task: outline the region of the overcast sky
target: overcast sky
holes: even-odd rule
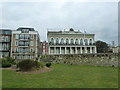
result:
[[[0,28],[15,29],[19,28],[20,27],[30,27],[35,28],[35,30],[39,31],[41,41],[47,40],[47,28],[52,29],[57,29],[62,30],[72,28],[76,30],[81,30],[79,31],[84,32],[84,28],[87,33],[91,33],[95,34],[95,39],[104,41],[110,44],[113,40],[117,45],[118,39],[118,3],[116,2],[58,2],[60,3],[56,2],[26,2],[20,3],[16,2],[12,2],[10,3],[2,3],[2,26],[0,26]]]

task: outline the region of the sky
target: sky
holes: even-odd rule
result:
[[[65,30],[63,29],[68,30],[71,28],[76,29],[74,30],[79,30],[82,32],[86,31],[86,33],[90,33],[95,34],[95,41],[99,40],[109,43],[107,44],[112,44],[112,40],[113,42],[114,40],[116,45],[118,42],[118,3],[116,2],[3,2],[1,7],[0,5],[1,11],[0,9],[0,13],[2,13],[2,21],[0,21],[0,28],[9,29],[15,30],[16,29],[20,27],[29,27],[33,28],[39,32],[41,41],[47,40],[47,29],[52,29],[56,31]]]

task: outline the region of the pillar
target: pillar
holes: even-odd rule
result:
[[[66,51],[66,46],[65,49],[65,54],[67,54]]]
[[[56,47],[54,47],[54,54],[56,54]]]
[[[78,54],[78,52],[77,47],[75,47],[75,51],[76,53],[74,54]]]
[[[85,53],[87,53],[87,47],[85,47]]]
[[[49,48],[49,55],[50,53],[50,46]]]
[[[72,54],[72,47],[70,47],[70,54]]]
[[[92,47],[90,47],[90,53],[92,53]]]
[[[82,47],[80,47],[80,51],[82,55]]]
[[[61,53],[61,46],[60,48],[60,55]]]
[[[97,53],[96,46],[94,50],[95,50],[95,53]]]

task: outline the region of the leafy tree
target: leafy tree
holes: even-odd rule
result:
[[[106,42],[100,41],[96,41],[97,54],[98,53],[108,53],[108,44]]]

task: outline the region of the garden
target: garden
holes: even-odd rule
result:
[[[103,66],[99,66],[81,65],[61,64],[45,63],[45,62],[30,60],[24,60],[20,62],[16,62],[15,60],[11,60],[15,62],[10,63],[13,65],[7,65],[12,67],[16,65],[16,69],[11,70],[6,68],[2,69],[2,87],[5,88],[118,88],[118,67]],[[3,62],[4,64],[4,59]]]

